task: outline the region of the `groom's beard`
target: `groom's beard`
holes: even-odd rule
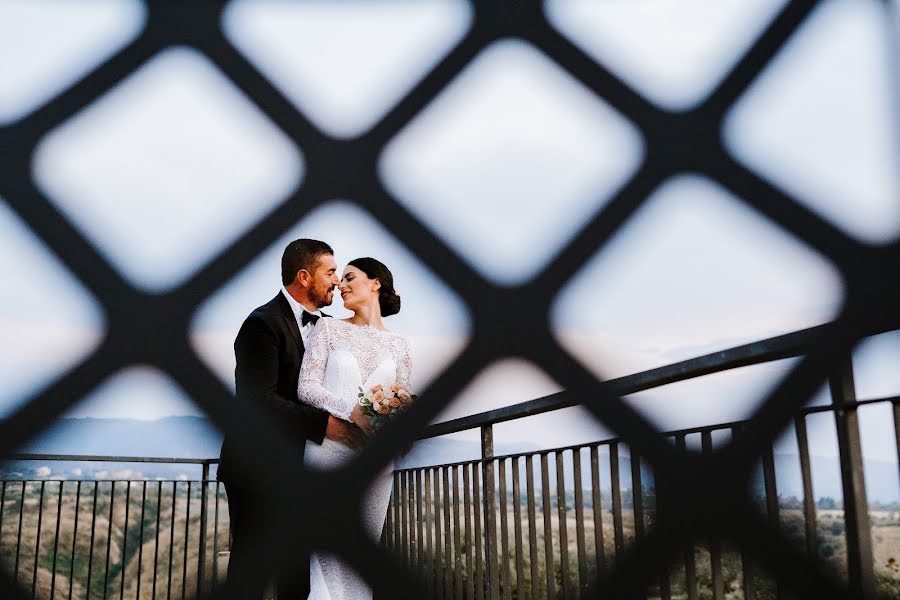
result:
[[[332,287],[321,292],[312,289],[309,294],[310,300],[319,308],[331,305],[333,300],[334,291]]]

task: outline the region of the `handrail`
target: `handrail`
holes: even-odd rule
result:
[[[804,355],[827,335],[834,327],[834,322],[817,326],[757,341],[614,379],[608,380],[604,384],[613,395],[622,396],[670,384],[737,368],[770,362]],[[419,439],[425,439],[477,428],[579,405],[582,401],[566,391],[557,393],[517,404],[438,423],[427,426]],[[866,335],[874,335],[894,330],[894,327],[884,327]]]
[[[206,465],[219,463],[219,458],[202,458],[152,457],[86,455],[44,454],[35,453],[11,454],[4,460],[24,460],[28,461],[37,460],[76,462],[111,462],[169,464],[183,464]]]

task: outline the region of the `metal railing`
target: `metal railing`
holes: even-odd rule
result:
[[[659,501],[654,479],[643,467],[639,454],[622,439],[612,438],[581,445],[495,456],[492,425],[573,405],[566,392],[428,427],[420,439],[480,428],[481,459],[397,470],[382,542],[405,564],[421,574],[430,596],[461,598],[569,598],[590,596],[598,576],[627,554],[630,544],[647,537],[656,521]],[[3,481],[0,493],[0,564],[35,596],[76,598],[141,597],[197,597],[224,578],[218,555],[229,546],[227,500],[218,482],[209,481],[209,469],[218,459],[193,459],[21,454],[15,460],[179,463],[199,465],[203,473],[197,481],[61,481],[53,480]],[[770,443],[761,460],[759,506],[771,527],[786,532],[814,560],[823,560],[856,591],[877,586],[857,412],[860,406],[891,403],[895,434],[900,435],[900,397],[856,400],[849,357],[843,368],[831,376],[832,405],[805,407],[792,420],[802,481],[802,507],[780,510],[774,454]],[[725,583],[739,583],[745,599],[778,596],[778,586],[755,567],[751,558],[714,536],[700,536],[671,559],[648,594],[652,597],[725,598]],[[829,328],[825,325],[703,356],[607,382],[623,395],[734,368],[803,355]],[[817,516],[806,424],[809,416],[826,412],[835,415],[843,492],[843,527],[828,535],[829,555],[822,550],[823,522]],[[714,441],[740,437],[753,422],[736,421],[661,433],[680,454],[695,445],[703,457],[715,458]]]

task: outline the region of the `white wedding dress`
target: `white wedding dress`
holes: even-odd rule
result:
[[[358,391],[379,384],[386,385],[397,383],[410,390],[411,364],[408,340],[397,334],[367,326],[358,326],[337,319],[320,318],[310,335],[302,364],[298,387],[299,400],[327,411],[334,416],[349,421],[349,416],[358,399]],[[372,598],[372,591],[356,572],[335,556],[324,553],[312,553],[310,563],[310,600],[363,600]],[[364,496],[363,519],[372,540],[377,542],[381,535],[391,494],[393,464],[389,464],[376,478]],[[326,437],[321,445],[306,441],[305,462],[321,470],[337,468],[353,456],[356,451]]]

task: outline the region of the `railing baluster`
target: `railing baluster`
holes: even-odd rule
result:
[[[562,450],[555,453],[556,461],[557,497],[558,519],[558,531],[560,547],[561,578],[562,586],[562,597],[568,600],[571,596],[571,587],[568,556],[567,515],[567,505],[564,475],[564,459]]]
[[[220,495],[220,482],[216,480],[215,487],[215,497],[214,520],[213,543],[212,584],[213,587],[218,584],[218,533],[219,517]]]
[[[551,517],[552,513],[552,507],[550,493],[548,459],[548,453],[542,452],[541,456],[542,507],[543,511],[544,539],[545,563],[546,598],[551,599],[556,597],[553,555],[553,541]]]
[[[94,550],[94,546],[96,523],[98,492],[99,482],[94,481],[91,521],[91,527],[89,551],[88,565],[86,598],[90,598],[90,594],[92,581],[92,571]]]
[[[689,541],[686,545],[684,551],[685,575],[685,585],[688,597],[688,600],[698,600],[699,594],[696,572],[696,568],[695,549],[693,541]],[[676,436],[676,451],[683,453],[686,452],[686,435],[682,433]]]
[[[500,588],[497,541],[496,505],[495,494],[494,465],[494,458],[493,430],[491,424],[481,427],[481,446],[483,463],[485,523],[486,535],[486,546],[485,550],[488,574],[490,585],[490,600],[500,600]]]
[[[619,461],[618,442],[612,442],[609,446],[611,487],[613,516],[613,523],[616,559],[620,559],[624,551],[624,541],[623,520],[619,466]]]
[[[599,450],[597,445],[591,445],[590,450],[592,495],[594,530],[595,558],[595,567],[598,574],[605,570],[605,544],[603,532],[602,507],[600,484],[600,473]]]
[[[32,600],[36,597],[37,578],[39,559],[40,543],[42,523],[44,497],[45,493],[45,481],[41,481],[39,503],[37,530],[36,536],[35,553],[32,582]]]
[[[449,467],[442,467],[443,491],[444,525],[444,554],[445,558],[444,577],[444,587],[445,597],[453,597],[453,583],[452,572],[454,561],[452,542],[450,495]]]
[[[142,481],[142,491],[141,510],[139,534],[138,558],[137,569],[136,600],[140,600],[141,583],[142,575],[142,564],[144,540],[144,525],[145,517],[147,481]]]
[[[173,561],[175,550],[174,542],[175,524],[177,488],[177,481],[172,481],[172,499],[170,528],[169,557],[167,584],[167,599],[172,597],[171,589],[172,587]]]
[[[19,568],[21,549],[21,542],[23,527],[24,504],[26,493],[26,489],[27,481],[22,481],[22,490],[19,509],[19,517],[17,533],[16,554],[14,572],[14,580],[18,582]]]
[[[402,564],[407,568],[409,567],[408,536],[408,504],[407,495],[408,495],[406,471],[401,471],[400,476],[400,494],[399,501],[401,513],[400,525],[401,539],[400,547]]]
[[[766,502],[767,518],[770,525],[774,528],[780,528],[780,518],[773,449],[770,443],[764,452],[762,460]],[[777,598],[782,598],[781,585],[776,580],[775,585]]]
[[[424,518],[423,514],[422,479],[422,473],[420,468],[415,471],[416,493],[416,529],[417,551],[417,560],[416,569],[418,573],[422,573],[424,569],[424,553],[423,524]]]
[[[756,591],[754,581],[754,576],[755,568],[753,560],[751,556],[746,550],[742,548],[741,553],[742,575],[742,581],[744,600],[756,600]],[[732,438],[735,439],[739,437],[740,431],[740,427],[734,427],[732,430]]]
[[[75,559],[77,547],[78,524],[82,481],[78,480],[76,487],[76,491],[75,514],[73,528],[72,548],[70,558],[69,585],[68,596],[68,600],[72,599],[74,587],[74,571]],[[0,522],[2,522],[2,517],[0,517]]]
[[[451,468],[453,500],[454,564],[454,595],[459,600],[463,598],[463,592],[462,552],[461,539],[462,529],[460,513],[460,496],[459,475],[457,466]]]
[[[526,455],[526,486],[528,518],[529,540],[529,551],[531,584],[529,590],[529,594],[524,597],[529,600],[539,598],[539,568],[537,552],[536,507],[536,500],[534,486],[534,473],[533,454]]]
[[[157,506],[156,516],[155,539],[154,557],[153,570],[153,579],[151,596],[153,600],[156,600],[156,592],[158,569],[161,524],[162,504],[162,489],[163,485],[162,481],[158,481]]]
[[[724,600],[724,582],[722,574],[721,543],[713,534],[708,541],[712,576],[713,600]],[[702,453],[707,456],[712,454],[713,450],[712,445],[712,435],[710,430],[706,430],[701,433],[701,443]]]
[[[186,596],[186,589],[187,575],[190,520],[191,494],[192,482],[188,480],[187,485],[186,508],[185,531],[184,542],[182,582],[182,600],[184,600]]]
[[[195,596],[199,596],[205,587],[206,563],[206,553],[208,521],[208,502],[209,470],[209,463],[203,463],[201,471],[201,478],[200,519],[199,528],[200,532],[198,540],[198,566],[196,588]]]
[[[482,514],[481,487],[480,483],[482,471],[480,467],[480,463],[472,463],[471,466],[473,483],[474,513],[474,527],[475,559],[475,580],[476,584],[475,597],[478,600],[483,600],[484,596],[483,554],[482,539]]]
[[[130,486],[131,482],[130,480],[126,482],[125,517],[123,528],[123,535],[122,558],[121,562],[122,566],[121,573],[120,600],[124,600],[124,594],[127,563],[127,552],[128,530],[129,521],[130,499]]]
[[[417,552],[416,523],[416,516],[415,512],[416,506],[414,473],[411,469],[406,472],[407,488],[407,492],[406,503],[407,501],[409,535],[408,562],[409,567],[414,570],[417,566],[416,564]]]
[[[434,597],[435,593],[434,577],[435,569],[433,538],[434,528],[434,517],[432,503],[432,493],[431,468],[424,468],[424,475],[425,529],[425,562],[423,574],[426,578],[426,585],[429,597]]]
[[[522,538],[521,508],[520,469],[519,456],[512,459],[512,497],[515,541],[514,546],[516,557],[516,580],[517,598],[522,598],[526,596],[523,593],[525,589],[524,580],[524,562]]]
[[[434,492],[435,555],[435,570],[434,574],[436,593],[436,597],[441,598],[445,597],[443,581],[444,573],[444,563],[442,539],[442,515],[441,513],[442,505],[440,468],[433,468],[434,476],[433,480]]]
[[[111,483],[109,515],[107,538],[106,558],[104,572],[104,588],[103,596],[104,598],[108,597],[109,571],[110,555],[112,543],[113,520],[114,514],[115,484],[115,479]]]
[[[499,496],[500,543],[501,551],[499,569],[502,597],[506,600],[511,600],[510,570],[509,565],[510,561],[507,510],[506,460],[501,458],[498,462]]]
[[[402,495],[401,471],[395,471],[393,475],[393,482],[391,502],[392,510],[394,518],[393,519],[392,548],[396,556],[402,560],[402,525],[400,499]]]
[[[470,480],[470,464],[462,464],[463,480],[463,505],[465,518],[464,541],[464,546],[466,557],[466,568],[465,572],[466,588],[466,592],[465,596],[468,598],[474,598],[475,579],[473,572],[473,553],[472,526]]]
[[[51,575],[51,587],[50,594],[51,600],[55,597],[55,592],[56,574],[58,553],[60,530],[62,509],[63,487],[63,481],[59,481],[59,493],[57,505],[57,510],[53,552]]]
[[[807,552],[812,559],[817,557],[817,520],[815,498],[812,483],[811,464],[805,416],[801,415],[795,418],[795,430],[797,439],[803,489],[803,508],[805,528],[805,539]]]
[[[0,540],[2,540],[2,533],[4,518],[6,495],[8,481],[4,480],[2,482],[2,489],[0,489]]]
[[[584,502],[582,486],[582,478],[581,451],[579,447],[573,450],[574,491],[575,497],[576,529],[576,541],[578,565],[579,587],[578,597],[586,597],[588,588],[588,584],[585,531],[584,522]]]
[[[850,589],[861,598],[868,600],[876,598],[874,564],[869,509],[865,485],[864,470],[857,407],[846,405],[856,401],[856,395],[852,364],[852,356],[848,355],[829,380],[837,432],[843,490],[848,579]]]

